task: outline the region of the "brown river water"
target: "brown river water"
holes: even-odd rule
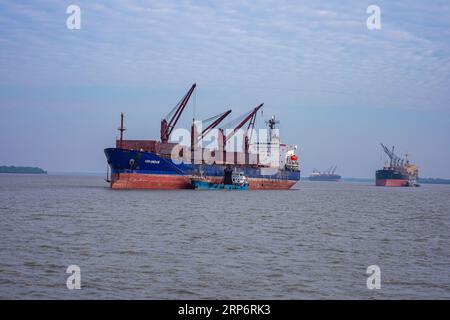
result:
[[[424,185],[419,188],[381,188],[367,183],[299,182],[294,190],[286,191],[120,191],[110,189],[100,176],[13,175],[0,175],[0,299],[329,299],[450,299],[450,185]],[[69,290],[66,285],[68,265],[79,265],[81,273],[81,290]],[[381,289],[368,290],[366,268],[371,265],[379,266],[381,273]]]

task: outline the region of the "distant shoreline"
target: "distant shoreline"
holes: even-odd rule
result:
[[[418,182],[420,183],[427,184],[450,184],[450,179],[432,178],[419,178]]]
[[[21,174],[47,174],[47,171],[43,170],[42,168],[36,167],[13,166],[0,166],[0,173],[4,173]]]

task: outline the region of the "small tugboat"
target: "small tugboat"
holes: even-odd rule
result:
[[[249,185],[248,180],[244,173],[232,170],[231,168],[227,167],[224,171],[224,176],[223,183],[214,183],[208,180],[200,174],[200,175],[191,179],[191,182],[194,189],[203,190],[249,190]]]

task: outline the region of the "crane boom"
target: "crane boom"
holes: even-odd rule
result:
[[[257,113],[262,107],[264,104],[265,103],[261,103],[260,105],[256,107],[241,121],[225,139],[224,142],[227,142],[231,137],[235,135],[237,131],[241,129],[249,120],[251,120],[249,125],[248,130],[251,126],[253,121],[253,126],[254,124],[255,118]]]
[[[215,116],[210,119],[215,119],[211,124],[204,129],[198,139],[202,139],[204,137],[213,129],[223,121],[232,111],[231,109],[221,114]]]
[[[175,127],[190,98],[196,86],[195,82],[186,94],[174,108],[169,113],[161,122],[161,142],[166,143],[168,142],[170,135]]]
[[[390,165],[391,167],[396,166],[401,159],[394,153],[394,145],[390,151],[385,145],[381,143],[381,145],[384,151],[388,156],[390,159]]]

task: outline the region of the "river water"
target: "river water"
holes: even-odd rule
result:
[[[0,298],[5,299],[264,299],[450,299],[450,185],[424,185],[419,188],[383,188],[361,183],[336,183],[300,181],[295,190],[285,191],[118,191],[109,189],[102,177],[90,176],[24,175],[0,175]],[[66,285],[68,265],[78,265],[81,271],[81,290],[69,290]],[[381,273],[381,289],[367,289],[367,268],[377,264]]]

